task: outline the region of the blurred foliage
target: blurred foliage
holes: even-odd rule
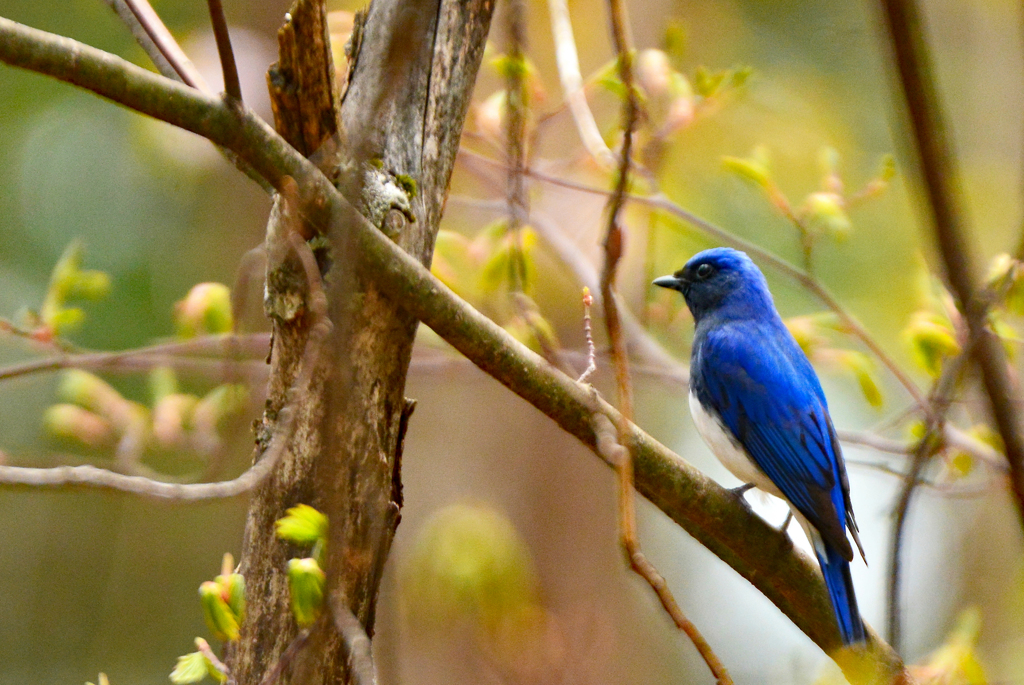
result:
[[[516,621],[522,612],[529,612],[539,600],[536,572],[529,551],[508,519],[487,506],[472,504],[455,504],[437,511],[421,526],[413,549],[402,568],[402,602],[407,617],[414,622],[414,629],[428,631],[456,622],[464,621],[486,632],[495,630],[503,623]]]

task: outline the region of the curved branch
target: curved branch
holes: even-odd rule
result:
[[[547,365],[545,361],[448,289],[412,256],[404,252],[353,208],[317,169],[247,110],[233,111],[226,104],[80,43],[0,19],[0,61],[47,74],[86,88],[142,112],[204,136],[235,151],[277,188],[286,175],[295,179],[313,213],[312,220],[350,232],[361,267],[374,274],[380,287],[477,365],[544,413],[594,451],[597,440],[591,423],[592,403],[586,388]],[[740,505],[730,493],[631,423],[626,438],[635,457],[637,490],[756,587],[817,644],[831,654],[841,645],[822,578],[809,558],[793,549],[776,529]],[[904,666],[891,648],[872,634],[868,660],[887,682],[901,679]],[[614,420],[618,412],[602,401],[600,411]]]

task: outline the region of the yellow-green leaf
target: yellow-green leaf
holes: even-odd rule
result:
[[[207,658],[200,652],[194,652],[178,657],[176,664],[170,675],[170,681],[176,685],[190,685],[202,681],[208,674]]]
[[[275,522],[276,533],[279,538],[299,545],[311,545],[322,540],[326,542],[328,523],[327,516],[307,504],[300,504],[287,510],[286,515]]]

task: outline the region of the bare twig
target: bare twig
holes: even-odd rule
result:
[[[973,356],[978,364],[994,421],[1004,444],[1010,468],[1010,479],[1020,517],[1024,523],[1024,436],[1017,410],[1012,401],[1013,390],[1004,353],[999,341],[986,331],[987,306],[976,285],[971,247],[965,237],[963,214],[957,185],[958,175],[946,136],[939,99],[935,91],[923,27],[914,0],[882,0],[890,33],[892,47],[909,113],[915,144],[919,157],[937,243],[945,266],[946,276],[973,337],[977,336],[978,343]]]
[[[631,569],[648,583],[677,627],[688,636],[720,685],[731,685],[732,680],[724,666],[698,629],[682,612],[663,577],[642,551],[636,526],[634,469],[632,453],[628,446],[629,426],[633,416],[633,401],[627,351],[618,313],[615,290],[616,271],[623,252],[624,241],[620,215],[625,205],[630,173],[633,138],[639,115],[639,105],[634,87],[632,65],[633,57],[624,0],[609,0],[613,41],[618,57],[619,75],[626,92],[623,108],[623,142],[620,153],[615,189],[608,203],[608,221],[604,244],[605,256],[601,279],[601,292],[604,305],[606,327],[615,371],[617,391],[621,414],[614,425],[604,414],[594,413],[595,429],[599,436],[598,441],[609,455],[618,475],[618,500],[620,541]]]
[[[570,18],[567,0],[549,0],[549,10],[556,50],[556,60],[564,97],[569,107],[584,146],[592,157],[604,167],[610,169],[615,165],[616,159],[615,155],[605,143],[588,103],[580,71],[578,56]]]
[[[160,48],[147,31],[125,0],[104,0],[118,16],[129,29],[136,41],[154,64],[159,72],[166,77],[182,81],[182,77],[160,49]]]
[[[243,363],[228,357],[240,354],[253,359],[260,359],[266,352],[269,336],[266,332],[237,336],[208,336],[180,342],[164,343],[128,350],[109,352],[82,352],[51,357],[0,367],[0,382],[22,376],[71,368],[79,368],[94,371],[134,371],[162,366],[208,373],[227,364]],[[220,355],[221,359],[204,358],[194,355]]]
[[[230,39],[230,35],[221,0],[208,0],[208,4],[212,25],[222,69],[226,95],[229,99],[239,103],[242,102],[242,95],[238,72]]]
[[[512,258],[508,260],[510,280],[513,292],[523,292],[526,285],[526,262],[522,240],[522,228],[529,210],[524,185],[524,169],[526,165],[526,126],[529,103],[526,84],[525,51],[526,31],[525,0],[510,0],[507,6],[507,23],[509,43],[504,121],[505,125],[505,147],[507,164],[506,191],[508,229],[513,241]]]
[[[371,642],[362,625],[339,595],[332,596],[331,607],[334,625],[342,639],[342,647],[348,666],[348,672],[352,678],[353,685],[375,685],[377,681],[371,647]]]
[[[178,75],[183,83],[206,93],[212,92],[210,87],[191,61],[180,47],[147,0],[124,0],[139,24],[163,57],[171,66]]]
[[[726,669],[700,631],[685,615],[676,601],[664,578],[647,558],[640,548],[633,530],[633,540],[622,539],[623,544],[631,569],[647,582],[655,593],[667,614],[671,617],[676,626],[688,636],[718,682],[723,685],[728,685],[733,682]],[[617,464],[630,462],[629,450],[618,442],[617,431],[608,417],[601,413],[595,411],[593,418],[597,435],[597,448],[610,463]]]
[[[898,652],[902,639],[902,627],[899,596],[902,573],[901,552],[907,515],[914,490],[919,483],[923,468],[934,454],[941,448],[945,425],[945,416],[953,399],[953,395],[965,369],[967,361],[975,342],[971,338],[958,356],[947,361],[929,396],[930,416],[926,421],[925,433],[914,450],[912,461],[896,504],[894,515],[895,520],[889,555],[888,621],[890,642]]]

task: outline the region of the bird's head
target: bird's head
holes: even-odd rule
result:
[[[683,268],[668,276],[663,276],[653,281],[654,285],[679,291],[683,296],[696,322],[708,313],[717,312],[729,318],[739,318],[751,316],[762,316],[774,312],[774,306],[763,274],[744,252],[728,248],[721,247],[703,251],[692,257]]]

